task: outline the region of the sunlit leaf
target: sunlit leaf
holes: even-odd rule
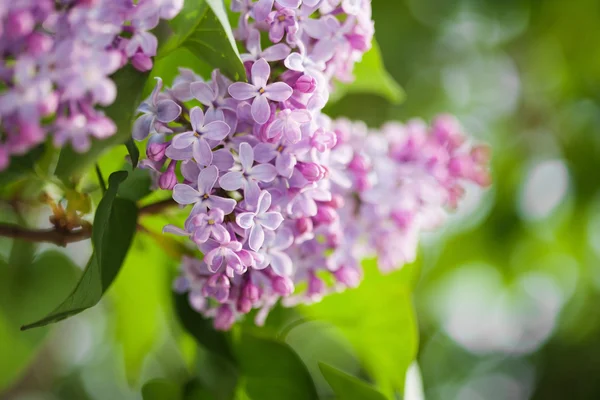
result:
[[[183,398],[183,392],[180,385],[166,379],[154,379],[144,384],[142,388],[142,396],[143,400],[179,400]]]
[[[166,318],[166,307],[170,307],[170,269],[175,260],[171,259],[148,237],[140,234],[136,236],[119,274],[109,291],[109,295],[114,307],[114,315],[116,322],[115,330],[116,340],[122,347],[126,375],[130,383],[135,383],[139,377],[140,372],[145,359],[164,337],[164,322]]]
[[[245,80],[245,72],[222,0],[189,0],[184,3],[184,9],[172,21],[160,25],[157,34],[163,39],[158,51],[157,60],[166,57],[172,52],[181,47],[186,47],[197,57],[211,66],[218,69],[230,78],[236,81]]]
[[[117,132],[112,136],[103,140],[93,139],[91,148],[84,153],[76,153],[71,146],[63,147],[56,168],[55,173],[61,180],[68,181],[72,175],[81,175],[87,168],[93,164],[104,151],[118,144],[122,144],[131,138],[131,132],[135,111],[141,102],[141,96],[148,74],[140,72],[128,65],[111,76],[115,83],[118,90],[117,98],[113,104],[105,108],[106,115],[112,119],[117,127]]]
[[[403,389],[406,371],[415,357],[418,344],[418,335],[415,317],[411,299],[411,283],[412,275],[403,270],[386,275],[381,274],[377,269],[375,261],[364,262],[365,272],[365,279],[358,288],[327,296],[319,303],[301,308],[306,317],[330,322],[339,329],[350,342],[367,371],[377,384],[378,388],[387,395]]]
[[[386,71],[377,42],[373,40],[373,45],[371,49],[363,55],[362,60],[355,65],[353,73],[355,79],[352,83],[346,84],[338,82],[335,86],[335,90],[332,94],[331,101],[335,101],[341,99],[345,94],[355,93],[374,94],[383,97],[392,103],[396,104],[401,102],[404,98],[404,92],[399,85],[390,74]]]
[[[369,385],[353,376],[346,373],[325,363],[319,363],[319,367],[325,378],[332,388],[336,396],[336,400],[386,400],[385,396]]]
[[[47,251],[35,257],[34,248],[19,248],[30,251],[28,257],[29,262],[20,264],[10,264],[0,260],[0,355],[0,392],[20,376],[35,356],[49,330],[43,329],[22,333],[19,329],[23,323],[51,310],[52,305],[64,298],[77,279],[78,269],[68,257],[57,251]],[[25,256],[21,255],[18,259],[25,260]],[[12,260],[17,258],[13,255]]]
[[[129,200],[118,198],[117,193],[119,185],[127,176],[127,172],[119,171],[110,176],[108,189],[98,207],[94,221],[92,240],[94,251],[79,282],[71,294],[53,311],[48,315],[40,320],[22,327],[23,330],[42,326],[59,321],[79,313],[97,304],[117,275],[132,241],[136,229],[137,213],[137,206]]]

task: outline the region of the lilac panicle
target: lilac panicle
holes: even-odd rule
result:
[[[10,156],[24,154],[51,134],[55,146],[62,146],[69,142],[77,152],[84,152],[90,147],[91,138],[104,139],[116,133],[116,125],[96,107],[107,106],[115,101],[118,89],[110,76],[129,62],[141,72],[151,70],[157,47],[157,39],[149,30],[155,27],[161,19],[171,19],[181,10],[184,0],[143,0],[137,1],[91,0],[23,0],[19,1],[3,1],[0,7],[0,50],[3,56],[0,66],[0,171],[8,166]],[[152,102],[142,105],[145,114],[136,123],[136,132],[151,131],[153,121],[170,122],[179,114],[178,105],[168,100],[163,101],[153,97]]]
[[[488,184],[486,148],[470,145],[455,118],[441,115],[429,126],[422,121],[389,124],[371,133],[364,124],[342,120],[333,121],[321,112],[329,97],[333,79],[351,80],[352,66],[369,47],[373,33],[369,0],[233,0],[231,9],[241,13],[236,38],[247,46],[242,56],[249,82],[231,82],[216,69],[207,82],[189,70],[181,69],[171,88],[162,88],[160,80],[151,98],[140,109],[139,123],[134,133],[138,140],[149,136],[145,165],[157,172],[157,185],[171,190],[176,203],[191,206],[184,226],[166,226],[164,232],[189,238],[189,246],[198,250],[198,258],[185,257],[175,289],[188,295],[192,308],[213,320],[216,328],[224,330],[253,309],[258,309],[255,322],[262,325],[270,309],[279,302],[286,306],[317,301],[334,291],[358,286],[362,278],[361,259],[377,256],[381,270],[398,269],[415,258],[420,232],[437,227],[462,196],[465,182]],[[271,46],[261,49],[261,36],[270,38]],[[335,285],[328,285],[322,276],[329,273]],[[184,178],[175,183],[177,167]]]

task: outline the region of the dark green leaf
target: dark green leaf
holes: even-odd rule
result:
[[[25,155],[19,156],[11,157],[9,165],[6,169],[0,172],[0,185],[5,185],[13,181],[23,177],[28,173],[32,173],[35,163],[41,158],[44,153],[45,146],[42,144],[33,149]]]
[[[157,60],[167,56],[172,52],[181,47],[186,47],[197,57],[215,68],[220,69],[223,74],[236,81],[245,80],[245,70],[241,60],[223,2],[219,0],[189,0],[184,3],[184,8],[176,18],[159,26],[157,35],[162,38],[158,53]]]
[[[142,388],[142,396],[143,400],[179,400],[183,398],[182,388],[177,384],[171,381],[164,379],[153,379],[145,384]]]
[[[404,98],[404,92],[395,80],[387,72],[383,63],[379,47],[376,41],[373,41],[373,48],[364,54],[362,60],[355,65],[353,73],[355,77],[354,83],[346,84],[339,83],[335,85],[335,90],[332,94],[331,101],[335,101],[350,93],[360,93],[375,94],[383,97],[392,103],[397,104],[401,102]]]
[[[235,361],[229,345],[227,337],[225,333],[215,330],[211,319],[205,318],[192,308],[189,303],[188,296],[184,294],[175,295],[175,306],[179,319],[185,330],[195,338],[197,342],[211,352],[215,353],[231,361]]]
[[[118,196],[122,198],[137,202],[151,193],[152,179],[149,170],[138,168],[132,171],[130,165],[126,165],[125,168],[130,171],[127,178],[119,187],[118,192]]]
[[[133,138],[129,138],[125,143],[125,145],[127,149],[131,159],[133,170],[137,167],[140,155],[139,149],[138,148]]]
[[[306,367],[296,353],[286,344],[270,338],[262,338],[246,332],[242,332],[240,339],[235,346],[235,353],[239,364],[245,394],[252,400],[314,400],[318,398],[314,384]]]
[[[323,375],[334,391],[337,400],[386,400],[385,396],[366,383],[342,371],[324,363],[319,363],[319,367]]]
[[[127,172],[119,171],[109,176],[109,187],[98,207],[94,221],[94,225],[92,233],[92,242],[94,246],[94,251],[79,282],[71,294],[51,313],[39,321],[23,326],[23,330],[42,326],[59,321],[79,313],[97,304],[117,275],[132,241],[136,229],[137,217],[137,206],[129,200],[116,197],[119,184],[127,177]]]
[[[114,103],[105,109],[106,115],[113,120],[117,128],[117,132],[112,137],[101,140],[94,139],[90,149],[84,153],[77,153],[69,146],[62,149],[55,172],[58,177],[65,182],[69,180],[71,176],[80,174],[93,164],[96,160],[105,150],[118,144],[122,144],[131,138],[131,132],[135,111],[141,102],[141,96],[148,74],[139,72],[129,64],[114,74],[112,78],[118,89],[118,94]]]

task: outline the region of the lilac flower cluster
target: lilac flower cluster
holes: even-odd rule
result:
[[[142,105],[132,133],[136,140],[147,140],[146,158],[140,165],[151,170],[160,189],[172,190],[173,200],[191,210],[183,227],[168,225],[163,231],[187,237],[203,256],[196,258],[184,257],[182,274],[175,283],[176,290],[188,294],[191,305],[203,315],[213,318],[216,329],[227,329],[240,317],[257,308],[256,323],[262,324],[269,311],[281,298],[284,305],[317,301],[330,292],[359,285],[362,274],[359,261],[367,256],[377,255],[384,270],[400,267],[414,258],[419,231],[431,227],[430,222],[456,203],[465,181],[486,182],[485,150],[467,145],[456,121],[443,116],[429,128],[420,122],[386,126],[383,133],[369,132],[364,126],[346,121],[332,121],[320,111],[328,100],[332,78],[347,78],[353,64],[369,46],[373,32],[369,0],[260,0],[256,2],[241,0],[231,6],[241,13],[237,36],[246,43],[245,64],[249,82],[231,82],[216,69],[207,83],[192,71],[183,68],[168,89],[159,78],[151,96]],[[272,45],[262,50],[261,35],[268,37]]]
[[[109,76],[129,62],[137,69],[145,72],[152,68],[152,57],[156,55],[157,39],[149,30],[155,27],[161,18],[171,20],[183,7],[183,0],[60,0],[20,0],[0,2],[0,113],[0,170],[6,168],[12,155],[21,155],[44,140],[48,134],[52,134],[54,144],[59,147],[70,141],[77,151],[86,151],[90,145],[90,136],[101,139],[113,135],[116,130],[115,124],[94,106],[108,106],[115,100],[117,88]]]

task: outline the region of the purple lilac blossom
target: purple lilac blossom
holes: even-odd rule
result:
[[[257,309],[255,323],[263,324],[271,308],[279,302],[285,306],[318,301],[331,292],[356,287],[362,279],[361,259],[376,256],[383,272],[399,268],[415,259],[420,233],[440,225],[448,210],[455,208],[469,180],[483,186],[489,183],[486,147],[470,145],[456,120],[449,116],[438,117],[430,127],[422,121],[386,124],[381,130],[371,131],[363,124],[342,120],[333,121],[322,113],[335,79],[351,80],[351,67],[369,47],[373,33],[369,0],[234,0],[231,8],[242,13],[236,37],[247,46],[243,56],[249,82],[230,82],[216,69],[208,82],[188,70],[181,69],[171,88],[159,89],[152,104],[169,100],[182,107],[174,123],[143,107],[141,118],[152,119],[152,126],[145,126],[138,138],[149,136],[147,154],[161,187],[172,185],[176,164],[183,177],[173,187],[172,197],[181,205],[192,205],[183,227],[167,225],[163,232],[184,236],[191,250],[197,252],[197,258],[183,257],[182,274],[175,282],[175,290],[187,294],[192,308],[213,320],[215,328],[225,330],[253,309]],[[270,37],[272,45],[263,51],[259,45],[261,36]],[[328,286],[322,276],[329,273],[334,283]],[[326,49],[334,45],[335,53]]]
[[[131,61],[132,66],[142,72],[152,69],[152,57],[156,56],[157,38],[148,31],[155,27],[161,19],[171,19],[181,10],[184,0],[142,0],[138,1],[92,0],[83,1],[75,0],[22,0],[18,1],[4,1],[0,7],[0,52],[4,55],[0,65],[0,171],[8,166],[11,156],[23,155],[51,135],[55,146],[63,146],[69,141],[77,152],[84,152],[90,147],[91,138],[104,139],[116,133],[116,125],[96,106],[108,106],[114,102],[118,89],[110,76]],[[169,122],[179,106],[172,102],[162,103],[153,97],[151,103],[145,103],[144,110],[147,114],[139,119],[136,128],[142,132],[156,119],[162,122]]]

